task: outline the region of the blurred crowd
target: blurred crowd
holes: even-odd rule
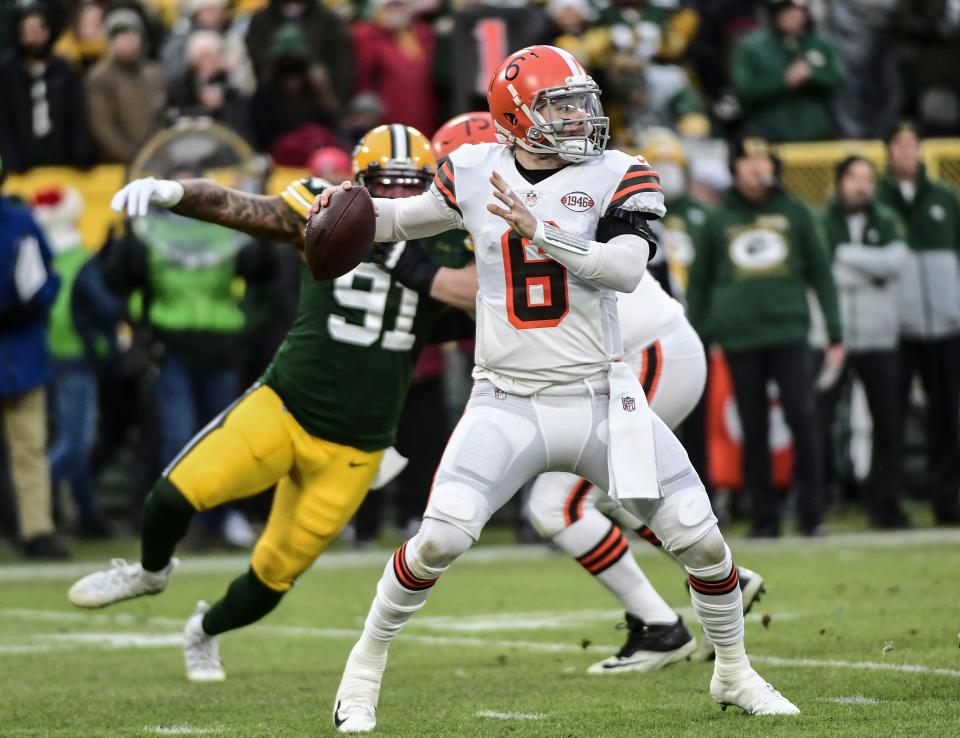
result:
[[[489,74],[509,51],[533,43],[552,43],[574,53],[599,81],[616,146],[643,150],[659,172],[670,214],[660,226],[668,257],[656,269],[663,284],[688,305],[690,320],[708,345],[720,346],[740,418],[745,494],[755,535],[779,535],[785,487],[795,487],[800,531],[817,535],[830,497],[853,478],[850,458],[837,458],[837,414],[871,418],[872,467],[858,474],[872,524],[886,528],[910,525],[901,503],[900,461],[915,386],[925,395],[924,495],[932,500],[938,522],[960,523],[960,205],[953,190],[927,175],[918,156],[921,136],[960,136],[960,3],[948,0],[554,0],[542,3],[418,0],[2,0],[0,7],[0,158],[4,175],[57,165],[84,169],[100,163],[131,164],[147,139],[181,119],[209,119],[232,131],[275,165],[298,167],[334,180],[350,177],[349,151],[364,132],[383,122],[410,124],[429,136],[452,114],[483,108]],[[32,219],[6,198],[0,201],[0,395],[9,494],[0,494],[0,522],[29,556],[54,557],[68,554],[56,531],[70,507],[72,532],[95,538],[112,534],[96,490],[112,468],[123,467],[126,516],[134,523],[149,483],[203,425],[259,375],[295,315],[298,261],[292,250],[265,243],[222,244],[200,260],[153,247],[141,233],[114,233],[105,245],[84,243],[77,225],[83,205],[68,183],[35,194]],[[449,420],[463,394],[465,372],[446,368],[451,355],[428,350],[418,369],[407,434],[432,448],[412,465],[398,507],[400,528],[415,519]],[[890,155],[887,173],[854,156],[836,171],[836,194],[822,217],[778,189],[777,142],[884,138]],[[248,546],[251,509],[206,514],[202,524],[210,538]],[[703,408],[683,428],[683,437],[705,480],[713,480]],[[794,471],[784,477],[769,446],[772,403],[789,429]],[[743,274],[788,273],[798,288],[790,295],[764,293]],[[729,162],[685,153],[716,139],[733,141]],[[718,259],[730,232],[743,234],[736,269]],[[376,537],[381,515],[362,513],[357,528],[364,541]],[[865,388],[866,412],[853,412],[852,386]],[[779,260],[775,232],[797,246]],[[48,492],[66,486],[71,498]]]
[[[552,43],[573,52],[601,83],[617,146],[630,146],[651,125],[670,125],[687,139],[727,134],[742,124],[777,141],[876,138],[903,114],[917,120],[928,135],[960,134],[960,9],[955,2],[916,0],[550,0],[544,3],[423,0],[4,0],[0,8],[0,153],[9,171],[19,172],[43,165],[89,166],[99,162],[128,162],[150,133],[180,116],[207,116],[231,128],[279,164],[304,166],[311,151],[326,145],[348,149],[362,132],[383,121],[412,125],[428,135],[453,114],[482,107],[490,71],[507,51],[533,43]]]

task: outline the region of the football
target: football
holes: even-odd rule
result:
[[[359,185],[347,190],[341,190],[333,194],[327,207],[309,219],[305,232],[304,246],[307,265],[313,277],[318,281],[334,279],[354,269],[367,255],[372,247],[375,231],[375,216],[373,202],[367,190]]]

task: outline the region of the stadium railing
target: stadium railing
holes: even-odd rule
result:
[[[79,192],[86,204],[79,228],[86,244],[96,249],[104,242],[112,225],[121,221],[122,217],[109,210],[111,196],[124,184],[125,167],[121,165],[101,165],[85,171],[62,167],[37,168],[25,174],[10,174],[5,185],[5,191],[29,200],[36,191],[55,185],[69,185]],[[783,162],[783,183],[789,191],[814,206],[823,205],[833,192],[835,165],[849,154],[860,154],[873,161],[881,171],[885,165],[885,149],[881,141],[834,141],[827,142],[784,144],[777,148]],[[960,139],[927,139],[922,146],[923,157],[930,175],[944,180],[960,191]],[[267,188],[268,194],[277,194],[291,181],[306,175],[303,170],[292,168],[276,168],[271,173]]]

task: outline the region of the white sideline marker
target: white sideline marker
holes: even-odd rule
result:
[[[157,735],[205,735],[223,733],[223,728],[202,728],[187,726],[156,726],[154,727],[145,727],[144,730]]]
[[[546,715],[539,713],[505,712],[482,710],[476,713],[476,717],[504,720],[517,720],[534,721],[543,719]]]

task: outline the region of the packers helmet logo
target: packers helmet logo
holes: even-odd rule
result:
[[[729,245],[729,255],[733,263],[742,270],[750,272],[770,271],[785,263],[789,250],[788,245],[783,236],[775,231],[753,229],[737,235]]]

